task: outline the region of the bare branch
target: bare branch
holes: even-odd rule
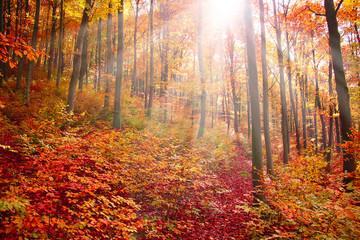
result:
[[[338,5],[335,11],[335,16],[336,16],[343,2],[343,0],[341,0]]]
[[[324,14],[318,13],[314,11],[308,6],[307,9],[308,7],[309,11],[313,12],[316,16],[327,16]]]

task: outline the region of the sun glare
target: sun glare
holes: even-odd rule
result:
[[[231,20],[233,20],[240,14],[241,10],[241,4],[244,2],[241,0],[210,0],[210,2],[212,10],[212,14],[216,19],[217,23],[220,25],[225,25],[229,24]]]

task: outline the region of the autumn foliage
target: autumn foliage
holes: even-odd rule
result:
[[[131,127],[118,131],[111,130],[99,123],[91,126],[83,123],[86,116],[65,115],[62,108],[48,109],[49,105],[38,105],[37,111],[44,114],[33,116],[25,106],[16,106],[16,113],[10,112],[9,99],[2,98],[2,119],[5,123],[10,118],[22,115],[17,111],[22,111],[24,117],[13,122],[17,125],[10,124],[2,126],[1,159],[1,198],[0,202],[1,222],[0,237],[9,239],[28,238],[129,239],[133,237],[140,239],[152,239],[185,238],[189,239],[228,238],[246,238],[245,224],[250,215],[243,213],[239,214],[238,206],[251,202],[251,180],[249,172],[251,164],[239,144],[218,136],[191,143],[174,131],[174,137],[159,137],[148,131],[139,132]],[[38,90],[38,94],[46,98],[45,88]],[[60,130],[66,122],[70,122],[66,130]],[[36,126],[36,130],[30,129],[29,124]],[[21,135],[13,135],[18,131],[25,133]],[[12,104],[19,104],[12,98]]]
[[[349,1],[278,1],[198,0],[74,1],[54,0],[44,1],[0,0],[0,239],[257,239],[360,239],[360,179],[359,155],[360,151],[359,116],[360,91],[359,54],[359,0]]]

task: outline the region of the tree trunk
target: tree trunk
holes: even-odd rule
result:
[[[51,79],[53,63],[54,59],[55,38],[56,38],[56,12],[58,4],[55,0],[53,4],[52,15],[52,23],[51,34],[50,47],[49,54],[48,67],[47,80],[49,81]]]
[[[81,90],[82,92],[84,77],[87,73],[88,63],[87,59],[88,57],[88,29],[86,29],[86,31],[83,44],[83,50],[81,56],[81,65],[80,69],[79,84],[79,90]]]
[[[45,35],[46,33],[45,42],[45,53],[48,53],[48,37],[47,37],[49,34],[49,28],[48,30],[49,22],[51,8],[51,4],[47,5],[49,6],[48,9],[47,13],[46,24],[45,29],[46,27]],[[44,70],[45,73],[46,71],[47,55],[44,56],[44,66],[43,64]]]
[[[40,0],[36,0],[36,8],[34,26],[33,31],[32,40],[31,44],[33,49],[36,49],[38,35],[39,25],[40,8],[41,2]],[[29,68],[26,77],[26,83],[25,94],[26,104],[29,105],[30,103],[30,86],[31,84],[34,67],[35,61],[30,61],[29,66]]]
[[[64,0],[61,0],[60,5],[60,16],[59,35],[59,47],[58,45],[59,53],[59,59],[58,64],[57,75],[56,86],[58,90],[60,86],[60,78],[62,74],[63,60],[63,53],[62,48],[63,48],[64,30],[63,24],[64,12]]]
[[[162,27],[162,40],[160,45],[161,47],[160,51],[161,67],[161,84],[160,93],[162,108],[164,112],[164,122],[168,121],[167,120],[167,96],[166,96],[169,72],[169,57],[168,59],[169,51],[169,36],[168,17],[169,19],[168,13],[169,15],[168,8],[168,3],[166,0],[165,2],[161,4],[162,20],[163,20]]]
[[[248,131],[248,139],[250,140],[252,128],[251,123],[251,107],[250,94],[249,84],[247,84],[247,99],[248,97],[247,104],[247,115]],[[249,76],[248,77],[249,79]]]
[[[251,0],[245,1],[244,12],[246,32],[246,40],[247,52],[249,75],[248,82],[249,86],[251,106],[252,124],[252,178],[254,190],[254,204],[258,203],[260,201],[265,201],[264,189],[261,183],[261,176],[263,168],[262,144],[261,139],[261,125],[260,108],[258,88],[258,78],[256,56],[256,52],[254,34],[253,26],[252,21],[251,4]]]
[[[341,50],[340,35],[338,29],[338,24],[336,15],[337,13],[335,9],[333,0],[326,0],[324,1],[326,13],[326,17],[329,33],[329,43],[331,50],[330,52],[332,57],[335,78],[337,95],[338,95],[338,100],[340,116],[341,131],[342,141],[351,141],[349,135],[351,134],[352,120],[351,113],[349,92],[346,81],[342,54]],[[353,155],[348,153],[344,153],[343,169],[344,173],[348,172],[349,173],[356,171],[356,160]],[[351,182],[353,178],[351,177],[345,177],[344,182],[347,183]],[[343,2],[341,0],[340,4]]]
[[[144,53],[145,59],[145,79],[144,96],[144,109],[148,109],[148,105],[149,81],[149,62],[148,58],[149,38],[149,34],[147,34],[146,42],[145,47],[145,55]]]
[[[101,60],[101,24],[102,20],[100,17],[98,24],[97,42],[98,46],[98,68],[97,83],[95,85],[95,89],[96,87],[97,91],[100,91],[101,73],[102,72],[101,63],[102,65]]]
[[[75,101],[76,95],[77,83],[79,78],[81,62],[81,56],[83,48],[83,44],[85,36],[86,30],[89,20],[88,12],[91,5],[91,0],[86,0],[86,5],[84,9],[81,23],[77,39],[75,46],[75,50],[73,62],[73,71],[71,77],[68,94],[67,107],[67,111],[68,113],[74,110]]]
[[[275,24],[277,43],[277,51],[280,73],[280,84],[281,106],[282,120],[281,127],[282,131],[283,149],[283,161],[286,165],[288,162],[288,157],[290,149],[289,128],[288,118],[287,111],[287,105],[285,89],[284,71],[283,54],[282,50],[281,37],[280,24],[278,18],[278,13],[277,15],[275,0],[273,0],[274,13],[275,17]]]
[[[23,70],[25,62],[26,56],[22,56],[19,61],[18,66],[17,72],[16,85],[16,90],[20,90],[21,86],[21,79],[23,72]],[[28,7],[28,1],[26,1],[25,4],[25,21],[28,15],[29,8]],[[22,36],[26,39],[27,38],[26,34],[23,34],[26,36]],[[1,10],[0,12],[2,12]]]
[[[237,134],[239,132],[238,119],[238,108],[237,110],[238,105],[238,101],[236,92],[235,81],[234,61],[234,46],[235,42],[234,40],[233,33],[228,28],[228,51],[230,63],[229,68],[230,79],[232,94],[233,98],[234,116],[234,130]]]
[[[302,100],[301,104],[302,112],[302,116],[303,134],[303,141],[304,149],[307,149],[307,117],[306,113],[307,105],[307,100],[305,92],[306,92],[305,84],[305,80],[306,76],[302,75],[301,78],[301,94]]]
[[[326,125],[324,116],[324,112],[320,99],[319,90],[320,92],[319,86],[318,73],[316,68],[315,73],[316,88],[315,101],[315,105],[317,108],[318,112],[320,116],[320,119],[322,131],[322,135],[321,139],[322,143],[322,150],[325,150],[327,145],[327,144]]]
[[[113,72],[113,60],[112,47],[111,38],[112,18],[112,14],[110,13],[108,13],[107,26],[107,39],[106,43],[107,47],[106,56],[106,71],[107,75],[106,78],[104,106],[104,108],[108,108],[109,106],[110,92],[110,86],[111,76]],[[111,3],[109,3],[109,9],[111,9]]]
[[[154,37],[153,20],[153,16],[154,0],[150,0],[150,12],[149,16],[150,26],[150,61],[150,70],[149,89],[149,94],[148,109],[147,116],[150,120],[151,117],[153,105],[154,95]]]
[[[131,90],[131,95],[133,95],[135,91],[136,85],[137,67],[137,30],[138,20],[139,4],[139,0],[136,0],[135,18],[134,35],[134,59],[133,72]]]
[[[203,136],[205,129],[206,108],[206,94],[205,85],[206,81],[205,76],[205,72],[203,60],[202,38],[202,6],[201,1],[203,0],[199,0],[199,7],[198,34],[198,40],[197,38],[198,44],[198,56],[199,66],[201,87],[202,88],[200,102],[200,124],[197,135],[197,138],[201,138]]]
[[[124,50],[124,26],[123,0],[121,0],[120,3],[120,7],[118,10],[118,41],[117,62],[117,69],[116,76],[115,89],[114,110],[113,124],[113,128],[117,128],[120,129],[121,127],[121,113],[122,107],[121,103],[122,99],[122,86],[123,72]]]
[[[328,148],[326,152],[327,168],[326,167],[327,172],[330,172],[331,168],[330,167],[332,152],[333,148],[334,134],[333,132],[334,128],[334,114],[335,104],[333,101],[333,92],[332,67],[332,63],[333,62],[329,61],[329,93],[330,97],[329,112],[329,133]]]
[[[291,107],[294,119],[295,126],[296,140],[296,149],[300,152],[301,147],[300,144],[300,133],[299,126],[298,113],[296,110],[294,98],[293,93],[292,82],[291,65],[290,46],[289,40],[288,31],[286,31],[287,49],[287,69],[289,85],[289,92],[291,104]]]
[[[273,175],[274,173],[272,155],[271,140],[270,136],[269,117],[269,100],[268,77],[267,65],[266,52],[266,42],[264,14],[264,5],[263,0],[259,0],[260,10],[261,37],[261,57],[262,65],[263,87],[263,114],[264,134],[266,151],[267,167],[267,174]]]

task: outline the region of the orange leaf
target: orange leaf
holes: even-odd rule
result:
[[[347,209],[345,210],[345,214],[348,218],[353,219],[355,218],[355,216],[353,212],[351,210]]]
[[[13,61],[9,61],[9,65],[12,69],[13,68],[15,67],[15,63]]]

